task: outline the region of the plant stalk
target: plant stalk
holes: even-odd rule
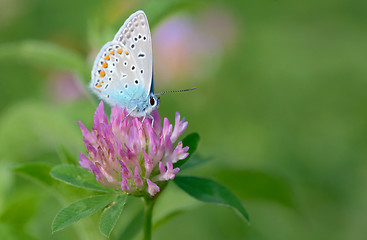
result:
[[[152,214],[155,201],[155,199],[145,199],[145,203],[144,222],[144,240],[151,240],[152,224]]]

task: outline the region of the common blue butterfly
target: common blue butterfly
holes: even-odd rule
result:
[[[153,63],[152,60],[152,43],[150,31],[147,18],[144,12],[140,10],[131,15],[125,22],[119,30],[112,41],[107,43],[102,47],[95,60],[92,72],[90,87],[97,96],[112,106],[117,105],[126,109],[131,117],[151,117],[151,112],[159,107],[159,99],[156,95],[161,95],[167,92],[178,92],[191,90],[195,88],[176,91],[168,91],[154,95]]]
[[[112,106],[117,104],[121,107],[125,107],[131,116],[135,117],[150,116],[150,113],[159,106],[159,100],[154,94],[153,68],[152,59],[152,43],[150,31],[147,18],[144,12],[140,10],[132,14],[125,22],[119,30],[112,41],[105,44],[98,54],[94,63],[90,87],[97,96]]]

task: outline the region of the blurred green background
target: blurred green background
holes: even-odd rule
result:
[[[189,197],[171,184],[159,200],[153,216],[155,222],[167,214],[174,213],[169,221],[156,226],[152,239],[366,239],[367,193],[367,93],[367,2],[354,0],[295,1],[283,0],[174,1],[164,0],[147,1],[47,0],[0,0],[0,33],[0,239],[105,239],[98,231],[97,215],[52,235],[51,223],[58,210],[71,201],[91,194],[49,180],[49,184],[40,184],[10,170],[19,163],[41,163],[47,180],[47,168],[63,162],[76,162],[79,152],[85,151],[77,121],[81,120],[90,129],[93,114],[98,102],[87,87],[94,58],[102,45],[111,39],[128,16],[140,8],[146,12],[152,29],[154,56],[156,92],[197,86],[197,90],[189,93],[165,95],[161,99],[160,114],[173,121],[175,112],[179,111],[189,122],[187,133],[197,131],[201,136],[198,155],[213,160],[186,174],[200,175],[220,181],[240,197],[250,214],[251,222],[249,227],[232,209],[211,205],[205,205]],[[131,239],[138,223],[142,203],[138,200],[130,200],[112,235],[112,239]]]

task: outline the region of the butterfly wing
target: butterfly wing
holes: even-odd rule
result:
[[[128,18],[115,36],[113,41],[108,43],[103,46],[96,58],[92,72],[92,79],[90,86],[93,92],[102,99],[112,106],[117,105],[131,109],[144,103],[148,97],[149,93],[153,91],[152,74],[152,52],[151,37],[148,22],[144,11],[137,11]]]
[[[148,21],[146,16],[144,12],[140,10],[131,15],[126,21],[114,37],[114,41],[121,43],[125,47],[131,52],[131,54],[136,60],[139,72],[142,76],[146,93],[146,98],[150,92],[153,92],[153,84],[152,47],[152,43],[150,31]]]
[[[112,106],[117,105],[128,108],[128,110],[134,108],[137,104],[145,99],[147,95],[146,90],[149,86],[146,86],[146,84],[141,73],[139,72],[137,62],[135,58],[128,49],[120,43],[112,40],[103,46],[96,58],[92,72],[92,80],[90,84],[90,87],[95,94]]]

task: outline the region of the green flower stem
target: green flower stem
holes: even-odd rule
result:
[[[168,183],[169,182],[164,182],[158,187],[160,187],[160,191],[152,198],[148,197],[144,197],[145,208],[144,217],[144,235],[143,240],[151,240],[152,224],[152,214],[154,205],[157,199],[166,187]]]
[[[151,240],[152,221],[152,213],[155,201],[155,199],[145,199],[145,205],[144,222],[144,240]]]

